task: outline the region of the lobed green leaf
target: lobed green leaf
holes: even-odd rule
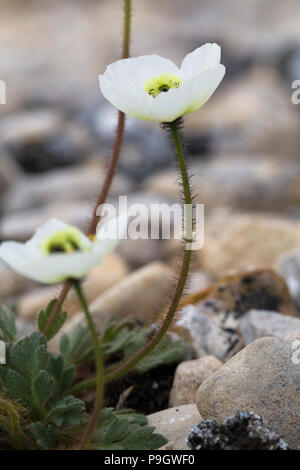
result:
[[[46,308],[41,310],[38,314],[38,318],[37,323],[39,331],[44,335],[47,341],[48,341],[54,337],[66,321],[67,316],[67,312],[63,311],[59,309],[56,315],[56,319],[51,326],[47,332],[45,332],[46,325],[54,307],[57,299],[53,299],[47,306]]]

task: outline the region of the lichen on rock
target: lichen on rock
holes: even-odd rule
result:
[[[264,419],[258,415],[251,412],[239,412],[233,417],[226,417],[224,421],[219,425],[215,419],[206,420],[192,426],[186,440],[187,445],[193,450],[288,450],[289,446],[284,440],[275,433],[269,430]]]

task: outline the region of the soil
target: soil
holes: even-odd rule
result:
[[[169,395],[171,389],[176,368],[178,363],[169,365],[160,366],[143,373],[137,374],[132,374],[124,379],[114,382],[106,387],[106,406],[116,407],[119,401],[119,408],[130,408],[147,415],[168,408]],[[132,386],[133,387],[127,398],[123,400],[119,397]]]

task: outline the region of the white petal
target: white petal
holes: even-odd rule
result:
[[[62,253],[49,255],[39,260],[35,267],[36,280],[49,284],[61,282],[68,279],[80,279],[86,275],[94,266],[101,263],[101,258],[96,256],[95,252],[93,250],[90,252],[84,252]]]
[[[79,279],[83,277],[95,266],[101,263],[103,256],[97,254],[95,249],[89,252],[60,253],[56,254],[46,255],[33,250],[24,244],[13,242],[5,242],[0,245],[0,257],[13,269],[20,274],[41,283],[52,284],[61,282],[70,278]]]
[[[135,58],[131,58],[119,60],[109,65],[106,69],[104,74],[100,78],[100,86],[101,84],[101,78],[107,78],[115,83],[122,84],[125,80],[126,85],[135,82],[139,82],[143,86],[144,82],[151,77],[165,73],[169,74],[170,73],[178,74],[179,70],[177,66],[171,61],[157,55],[149,55],[145,56],[140,56]]]
[[[35,268],[39,261],[41,256],[39,251],[31,247],[26,244],[15,242],[3,242],[0,246],[0,256],[3,261],[8,264],[11,268],[17,272],[22,275],[38,281],[40,280],[39,276]]]
[[[200,74],[195,76],[183,83],[183,88],[188,88],[190,93],[190,97],[191,99],[189,104],[185,111],[185,114],[195,111],[204,105],[208,100],[214,92],[222,80],[225,74],[225,67],[220,64],[213,69],[208,69]]]
[[[179,87],[175,89],[171,89],[166,93],[161,93],[154,99],[152,99],[151,116],[152,120],[162,122],[171,122],[187,113],[193,112],[203,106],[213,93],[220,83],[225,73],[225,67],[220,64],[213,69],[208,69],[205,71],[182,82]]]
[[[55,218],[52,218],[47,221],[40,227],[36,231],[33,237],[28,241],[27,241],[25,245],[35,248],[39,249],[41,243],[47,238],[48,238],[56,232],[58,231],[62,231],[66,230],[70,228],[74,228],[78,231],[78,235],[84,245],[89,246],[91,245],[91,241],[79,230],[75,227],[69,225]]]
[[[38,228],[33,236],[33,237],[26,243],[31,245],[38,246],[45,238],[50,236],[54,233],[59,230],[64,230],[68,228],[69,226],[63,222],[55,218],[51,218]]]
[[[150,107],[151,116],[151,120],[161,122],[171,122],[183,115],[186,109],[189,105],[191,101],[191,94],[188,88],[183,87],[183,83],[177,88],[171,89],[165,93],[160,93],[156,98],[152,98],[151,109]]]
[[[145,81],[150,78],[160,74],[173,72],[175,74],[179,73],[178,67],[171,61],[157,55],[141,56],[140,57],[120,60],[108,66],[104,74],[99,76],[100,89],[107,100],[111,102],[118,109],[130,115],[141,119],[152,120],[150,110],[153,98],[144,90]]]
[[[221,51],[220,46],[214,43],[208,43],[196,49],[192,52],[186,55],[181,65],[180,72],[184,78],[189,78],[193,76],[202,72],[207,69],[214,68],[220,63],[221,55]]]

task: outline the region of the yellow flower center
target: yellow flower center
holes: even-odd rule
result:
[[[62,231],[58,231],[54,233],[49,237],[42,242],[41,247],[45,254],[60,253],[71,253],[75,251],[87,251],[88,247],[84,243],[81,237],[81,233],[78,229],[74,228],[69,228]]]
[[[182,78],[174,75],[172,72],[168,74],[162,74],[151,78],[147,80],[144,84],[144,88],[146,92],[154,98],[158,96],[162,92],[166,92],[172,88],[178,88],[181,82],[182,82]]]

